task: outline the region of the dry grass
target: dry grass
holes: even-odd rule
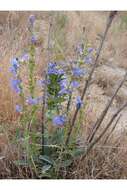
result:
[[[126,140],[126,135],[124,134],[120,134],[122,135],[122,139],[121,137],[113,139],[111,135],[111,137],[109,141],[106,145],[103,145],[103,141],[102,140],[101,144],[96,145],[93,149],[89,154],[82,162],[76,161],[73,167],[73,171],[70,170],[68,174],[68,178],[81,179],[126,179],[127,177],[127,169],[126,165],[127,163],[126,159],[127,155],[127,148],[125,144],[127,143]]]
[[[20,150],[12,145],[10,140],[15,134],[15,130],[18,126],[18,116],[13,109],[19,98],[11,91],[9,81],[10,80],[9,67],[10,60],[13,56],[21,54],[21,49],[27,48],[29,42],[29,38],[27,28],[27,16],[32,13],[26,12],[4,12],[0,14],[0,49],[2,53],[0,56],[0,68],[2,72],[0,72],[0,122],[3,124],[7,124],[6,130],[0,129],[0,155],[1,153],[0,162],[1,167],[0,174],[0,178],[26,178],[35,176],[31,171],[24,171],[24,169],[18,168],[15,166],[13,162],[19,155]],[[99,116],[109,98],[112,94],[118,82],[124,74],[127,67],[126,61],[127,57],[126,50],[127,42],[126,38],[127,36],[126,25],[125,21],[121,26],[121,20],[126,16],[127,12],[119,13],[110,32],[106,41],[104,50],[101,56],[99,67],[97,68],[93,79],[93,83],[90,87],[87,96],[89,104],[87,112],[88,112],[87,125],[85,127],[89,130],[92,125]],[[119,133],[117,132],[113,135],[108,144],[104,146],[101,143],[91,151],[88,157],[81,163],[74,164],[73,171],[70,170],[66,177],[71,178],[82,179],[86,178],[90,179],[103,178],[109,179],[110,178],[127,178],[126,158],[127,152],[126,145],[126,133],[124,130],[127,125],[127,111],[125,110],[118,125]],[[65,34],[64,39],[66,46],[64,49],[64,56],[70,59],[74,54],[74,46],[81,41],[83,37],[86,39],[96,48],[99,42],[99,36],[103,30],[108,12],[62,12],[67,18],[67,22],[64,29]],[[37,30],[39,37],[42,41],[39,43],[38,48],[37,62],[38,66],[37,77],[40,78],[42,74],[47,61],[47,52],[46,48],[47,40],[47,35],[50,17],[48,12],[33,12],[36,16],[40,25],[40,29],[34,28]],[[127,85],[126,82],[115,100],[113,105],[104,122],[103,126],[114,112],[119,105],[125,101],[127,96]],[[85,132],[84,133],[81,140],[86,139]],[[123,127],[124,134],[120,132]],[[85,29],[85,33],[83,33],[83,28]]]

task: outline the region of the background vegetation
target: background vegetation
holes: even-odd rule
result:
[[[47,66],[49,62],[62,63],[62,69],[66,71],[70,81],[72,76],[69,72],[73,68],[70,68],[71,62],[78,61],[82,69],[87,69],[88,75],[94,65],[100,43],[103,39],[103,35],[107,22],[109,12],[78,12],[0,12],[0,60],[0,136],[0,177],[3,178],[60,178],[83,179],[111,178],[115,179],[127,177],[126,158],[127,153],[126,144],[126,140],[127,112],[126,108],[116,117],[109,129],[85,157],[82,156],[89,146],[89,140],[94,131],[93,127],[98,118],[100,118],[103,111],[121,82],[126,72],[127,66],[126,59],[127,16],[127,12],[119,12],[115,17],[106,37],[100,57],[89,87],[85,96],[84,104],[78,100],[80,106],[78,117],[76,117],[76,122],[71,141],[68,148],[63,146],[68,133],[63,126],[56,134],[56,128],[52,124],[52,113],[55,117],[54,108],[59,100],[64,109],[66,103],[63,95],[61,100],[57,99],[55,103],[51,99],[48,105],[46,118],[48,118],[48,131],[45,132],[46,136],[42,136],[43,114],[43,96],[46,88],[48,87],[48,93],[52,92],[54,83],[56,94],[59,87],[58,82],[51,78],[52,83],[43,88],[42,79],[44,79]],[[127,102],[127,84],[125,78],[121,88],[115,96],[106,116],[103,121],[96,134],[95,141],[108,124],[119,108]],[[19,73],[22,81],[25,94],[21,93],[17,95],[11,87],[12,73],[10,73],[10,64],[13,58],[17,57],[20,58],[27,52],[31,58],[28,65],[25,60]],[[82,94],[84,84],[88,76],[77,79],[81,86],[73,94],[71,101],[71,107],[67,113],[68,118],[73,119],[76,106],[76,97]],[[84,50],[92,47],[94,50],[91,64],[82,64],[82,57],[76,48],[83,44],[83,57],[89,53]],[[23,105],[24,99],[29,97],[30,94],[32,98],[40,97],[40,104],[36,106],[30,99],[26,99],[28,104],[24,106],[23,111],[16,105]],[[42,143],[43,137],[49,140],[48,145],[45,149],[46,153],[44,153],[44,147]],[[32,29],[29,21],[30,15],[35,15],[35,21]],[[36,42],[31,44],[31,38],[33,34],[36,38]],[[70,124],[67,129],[72,125]]]

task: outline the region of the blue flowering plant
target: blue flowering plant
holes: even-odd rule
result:
[[[79,96],[80,80],[84,77],[86,73],[86,69],[74,65],[71,69],[66,67],[65,70],[63,66],[57,62],[50,62],[48,65],[46,78],[43,82],[44,86],[44,89],[46,89],[45,100],[46,104],[45,111],[46,122],[44,125],[44,129],[45,133],[44,134],[43,155],[40,156],[41,160],[44,165],[47,164],[45,160],[45,155],[48,160],[53,161],[53,165],[48,172],[53,170],[55,174],[63,167],[68,167],[73,161],[74,154],[78,151],[77,144],[77,138],[79,134],[79,127],[75,126],[71,136],[69,142],[68,146],[66,146],[66,141],[68,133],[70,126],[72,114],[74,109],[80,109],[83,107],[83,103],[81,97]],[[76,93],[78,95],[76,98]]]
[[[21,123],[24,128],[23,141],[21,147],[25,153],[25,161],[32,166],[36,173],[38,175],[42,177],[53,172],[54,178],[58,177],[61,168],[65,168],[71,165],[73,161],[74,156],[78,154],[79,149],[77,145],[77,141],[79,133],[79,127],[77,122],[73,127],[73,131],[71,133],[69,132],[73,121],[74,120],[73,115],[74,109],[80,110],[84,106],[81,95],[80,97],[81,82],[87,75],[89,71],[86,66],[92,63],[94,49],[90,47],[82,45],[78,46],[76,50],[78,55],[76,60],[70,62],[62,61],[62,64],[57,61],[49,62],[47,66],[46,75],[44,79],[37,80],[36,73],[37,66],[35,57],[36,53],[36,48],[37,38],[33,31],[34,24],[36,20],[34,15],[31,15],[29,18],[30,41],[27,52],[24,52],[23,55],[13,59],[11,62],[10,71],[12,75],[11,82],[11,87],[13,90],[19,97],[18,99],[20,103],[16,102],[15,111],[20,115],[20,119]],[[37,113],[40,113],[41,110],[43,110],[42,115],[42,124],[38,122],[37,117]],[[27,76],[27,86],[24,80],[25,77],[21,74],[24,67],[27,68],[26,71],[25,76]],[[41,88],[41,96],[37,96],[36,89],[36,85]]]
[[[77,58],[78,64],[81,65],[85,64],[88,65],[92,64],[96,53],[96,50],[95,49],[91,47],[89,43],[82,43],[78,44],[76,48]]]
[[[60,107],[62,102],[64,102],[69,92],[67,84],[67,81],[66,76],[64,70],[59,68],[56,63],[49,63],[48,66],[48,70],[47,75],[48,73],[47,90],[47,105],[49,110],[51,110],[56,109],[59,113],[59,109]]]
[[[85,96],[87,96],[87,90],[93,77],[93,73],[97,66],[101,50],[113,18],[111,13],[101,43],[97,51],[86,41],[78,44],[76,48],[74,48],[74,54],[73,59],[67,60],[66,56],[61,54],[65,51],[60,51],[61,47],[59,43],[62,39],[56,40],[55,31],[52,36],[50,33],[56,30],[51,30],[53,23],[50,24],[48,38],[48,49],[44,48],[44,50],[48,51],[48,60],[44,75],[38,80],[38,75],[37,71],[38,67],[37,60],[37,56],[39,45],[39,39],[35,34],[34,29],[36,18],[34,15],[30,15],[28,22],[28,28],[29,36],[28,45],[21,55],[15,56],[10,62],[9,70],[11,74],[10,81],[10,87],[14,93],[15,110],[19,125],[16,129],[16,139],[14,136],[14,142],[19,149],[19,160],[16,160],[14,163],[23,168],[23,171],[33,171],[31,177],[35,176],[38,178],[60,178],[66,175],[67,172],[71,167],[76,159],[81,155],[85,157],[89,151],[99,140],[99,137],[92,142],[93,139],[105,116],[120,86],[117,90],[104,111],[100,116],[100,117],[95,124],[92,132],[86,141],[86,146],[85,153],[81,146],[81,135],[85,120],[87,105],[89,103],[87,97],[83,103],[83,101]],[[61,37],[64,33],[58,28],[57,35]],[[104,133],[100,134],[100,138],[106,132],[104,128]],[[65,20],[63,20],[63,27],[65,24]],[[43,50],[42,46],[39,50]],[[53,53],[53,56],[49,55]],[[92,144],[89,144],[91,140]],[[123,81],[124,83],[125,77]],[[120,112],[118,112],[115,116]]]
[[[75,124],[75,126],[69,138],[69,142],[70,143],[66,144],[67,137],[68,139],[68,134],[72,120],[74,109],[80,110],[79,115],[83,115],[81,109],[84,105],[81,96],[79,95],[80,91],[81,83],[80,83],[83,78],[85,78],[89,71],[85,67],[85,65],[79,64],[77,59],[76,65],[73,61],[71,67],[66,63],[60,63],[56,61],[48,63],[46,74],[46,78],[42,81],[40,81],[41,84],[46,91],[44,98],[45,102],[45,112],[43,113],[45,116],[45,120],[43,134],[43,139],[44,137],[42,148],[44,153],[39,157],[41,162],[44,166],[43,168],[44,170],[46,165],[50,166],[48,170],[43,175],[47,174],[54,172],[54,178],[56,173],[57,176],[60,171],[62,167],[67,167],[71,165],[75,156],[79,155],[82,152],[77,145],[78,136],[80,135],[80,126],[81,120]],[[49,162],[53,162],[53,164],[49,165]],[[79,118],[83,120],[83,117]],[[46,160],[45,158],[46,155]]]
[[[38,141],[39,137],[38,138],[39,134],[34,132],[38,129],[35,128],[38,127],[37,114],[41,107],[43,97],[41,96],[37,96],[36,89],[37,80],[36,79],[36,67],[37,67],[35,58],[36,50],[36,40],[37,40],[34,34],[33,29],[35,21],[35,17],[36,16],[32,15],[29,18],[29,28],[30,36],[28,48],[22,55],[12,59],[10,65],[9,70],[11,74],[11,78],[10,83],[11,88],[16,95],[17,98],[15,108],[16,113],[20,120],[21,126],[22,127],[24,128],[23,132],[19,132],[19,129],[17,129],[17,134],[18,132],[20,137],[21,135],[20,133],[22,133],[22,139],[17,138],[17,142],[19,145],[20,140],[22,141],[20,149],[22,149],[25,155],[26,164],[30,163],[29,164],[33,167],[35,159],[39,153],[39,149],[36,145]],[[22,72],[25,71],[25,73]]]

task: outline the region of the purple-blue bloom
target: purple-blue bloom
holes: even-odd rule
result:
[[[30,15],[29,17],[29,21],[31,25],[33,25],[35,21],[35,15]]]
[[[13,58],[11,61],[12,66],[20,67],[19,66],[18,58]]]
[[[92,57],[88,56],[86,56],[84,60],[85,63],[87,64],[91,64],[92,62]]]
[[[21,81],[22,80],[16,79],[11,79],[11,85],[14,91],[18,94],[22,93],[21,92],[21,89],[19,85],[20,85]]]
[[[36,36],[33,35],[31,38],[31,43],[34,44],[38,41],[37,40]]]
[[[77,109],[80,109],[83,103],[80,96],[79,95],[76,99],[76,105]]]
[[[16,107],[16,112],[20,113],[21,111],[22,113],[23,107],[22,106],[17,104]]]
[[[83,75],[84,73],[83,69],[76,67],[78,68],[73,68],[73,70],[72,71],[74,76],[79,77]]]
[[[29,61],[30,58],[28,53],[25,53],[25,55],[24,53],[20,59],[21,62],[25,62]]]
[[[59,126],[63,126],[65,124],[66,120],[65,116],[61,115],[58,115],[54,117],[53,120],[53,125]]]
[[[64,75],[65,73],[63,69],[59,69],[55,66],[57,66],[56,63],[54,63],[50,62],[49,64],[48,62],[48,75],[54,74],[57,75]]]
[[[60,85],[61,89],[66,88],[67,88],[68,84],[68,83],[67,79],[64,79],[60,81]]]
[[[61,69],[57,69],[56,67],[50,67],[52,68],[48,68],[48,75],[54,74],[55,75],[63,75],[64,73],[65,72]]]
[[[28,103],[30,105],[35,105],[39,103],[38,98],[27,97],[29,98],[26,99],[26,103]]]
[[[56,63],[54,63],[50,62],[49,64],[48,62],[48,68],[52,68],[56,67]]]
[[[9,70],[15,77],[17,74],[17,70],[15,70],[15,69],[12,65],[9,69]]]
[[[58,94],[59,95],[63,95],[70,94],[72,92],[68,89],[64,88],[60,90]]]
[[[10,72],[11,72],[15,75],[16,74],[19,67],[19,62],[17,58],[15,58],[11,60],[11,64],[12,66],[10,68]]]
[[[53,67],[54,68],[48,68],[48,75],[53,75],[51,74],[57,75],[58,73],[58,72],[57,68]]]
[[[88,53],[89,53],[93,52],[94,48],[90,47],[88,49]]]
[[[63,69],[58,69],[57,73],[59,74],[57,75],[64,75],[65,73]]]
[[[71,87],[74,88],[78,88],[80,85],[78,81],[72,81],[71,83]]]

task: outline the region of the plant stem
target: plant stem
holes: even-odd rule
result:
[[[121,117],[121,114],[120,114],[117,119],[113,126],[111,131],[110,132],[107,136],[104,142],[104,146],[106,144],[108,140],[111,136],[117,125]]]
[[[41,129],[42,137],[42,155],[44,155],[44,148],[45,142],[44,138],[45,130],[45,112],[46,100],[46,96],[47,86],[45,85],[44,93],[43,97],[42,110],[42,116],[41,120],[42,118],[42,123],[41,127],[42,131]],[[50,60],[50,46],[51,34],[52,20],[51,21],[49,26],[48,41],[48,46],[47,44],[48,48],[47,46],[48,54],[48,63]],[[47,70],[46,68],[45,77],[46,82],[47,80]]]
[[[88,154],[93,147],[94,146],[96,146],[94,145],[98,143],[98,142],[104,135],[111,125],[114,120],[121,111],[126,107],[127,107],[127,101],[123,106],[122,105],[120,109],[119,107],[119,110],[114,114],[105,128],[97,138],[87,146],[86,150],[84,154],[81,158],[80,161],[82,161]]]
[[[112,11],[114,12],[110,12],[110,14],[108,18],[108,19],[104,33],[104,34],[101,40],[100,46],[99,46],[95,61],[94,65],[89,75],[88,79],[85,83],[85,85],[82,93],[81,100],[83,101],[85,95],[90,82],[92,78],[92,76],[96,67],[98,63],[98,59],[99,59],[102,48],[107,35],[109,29],[113,20],[113,19],[115,16],[117,12],[118,11]],[[75,111],[70,128],[68,132],[67,139],[66,137],[65,145],[68,145],[69,141],[72,131],[74,125],[76,120],[79,109],[78,107]]]
[[[126,74],[125,74],[123,79],[116,90],[115,91],[109,102],[108,101],[107,105],[102,113],[100,117],[96,122],[93,127],[93,129],[92,133],[88,139],[88,142],[91,142],[93,139],[97,131],[101,125],[101,124],[103,121],[111,105],[119,90],[122,86],[125,81],[127,76],[127,71]]]

